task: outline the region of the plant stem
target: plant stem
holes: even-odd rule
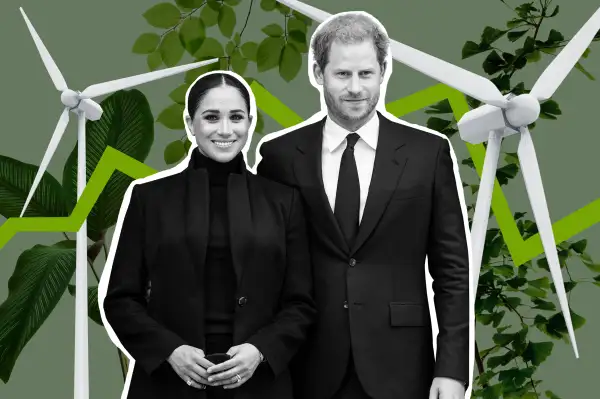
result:
[[[253,5],[253,1],[255,0],[250,0],[250,4],[246,17],[244,25],[241,31],[240,32],[240,38],[241,38],[245,30],[251,13]]]
[[[477,341],[475,341],[475,358],[478,369],[479,375],[482,375],[485,371],[484,364],[479,351]],[[487,387],[487,384],[482,384],[483,387]]]

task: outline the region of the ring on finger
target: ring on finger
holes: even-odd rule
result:
[[[241,382],[242,379],[239,374],[236,374],[237,382],[237,383]]]

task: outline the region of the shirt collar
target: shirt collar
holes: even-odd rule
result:
[[[326,148],[331,152],[332,152],[342,144],[346,138],[347,135],[351,132],[340,126],[329,117],[327,117],[325,122],[324,131],[324,136]],[[376,111],[370,120],[355,132],[361,136],[359,137],[363,140],[374,150],[376,150],[378,140],[379,126],[379,119]]]

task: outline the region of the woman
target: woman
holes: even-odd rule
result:
[[[293,189],[265,179],[248,172],[241,150],[248,145],[256,108],[248,88],[235,74],[220,71],[200,76],[188,90],[185,121],[189,132],[195,139],[197,147],[192,147],[188,166],[179,172],[133,186],[118,238],[104,300],[100,299],[106,319],[123,347],[136,360],[127,398],[203,398],[292,399],[292,389],[288,364],[303,342],[316,312],[311,292],[312,286],[310,263],[303,210],[299,194]],[[220,365],[210,355],[225,352],[232,357]]]

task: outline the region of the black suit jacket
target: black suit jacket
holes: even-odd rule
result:
[[[261,143],[259,149],[262,158],[257,168],[258,174],[299,189],[306,204],[318,314],[316,326],[298,360],[297,385],[299,399],[329,399],[340,386],[351,352],[361,382],[367,393],[375,399],[405,399],[426,398],[434,376],[451,377],[465,382],[469,381],[469,258],[465,230],[465,218],[461,209],[448,139],[388,120],[379,112],[380,128],[373,173],[366,205],[355,244],[349,249],[341,233],[324,191],[321,172],[322,131],[325,119]],[[432,277],[439,334],[437,340],[437,360],[433,355],[431,323],[426,290],[425,262],[426,256]]]
[[[109,278],[107,293],[102,305],[108,322],[123,346],[136,359],[128,398],[204,398],[205,392],[186,385],[166,361],[175,348],[185,344],[204,349],[204,329],[203,270],[209,230],[209,196],[208,175],[205,169],[195,169],[191,163],[183,172],[133,186],[130,202],[124,217]],[[291,380],[287,365],[305,338],[307,329],[315,318],[310,262],[302,203],[297,191],[283,185],[252,174],[245,169],[239,174],[231,174],[228,183],[228,204],[231,250],[237,281],[236,309],[234,323],[234,344],[253,343],[263,354],[268,362],[260,365],[251,379],[236,390],[236,398],[291,398]],[[149,303],[145,298],[148,280],[152,283]]]

